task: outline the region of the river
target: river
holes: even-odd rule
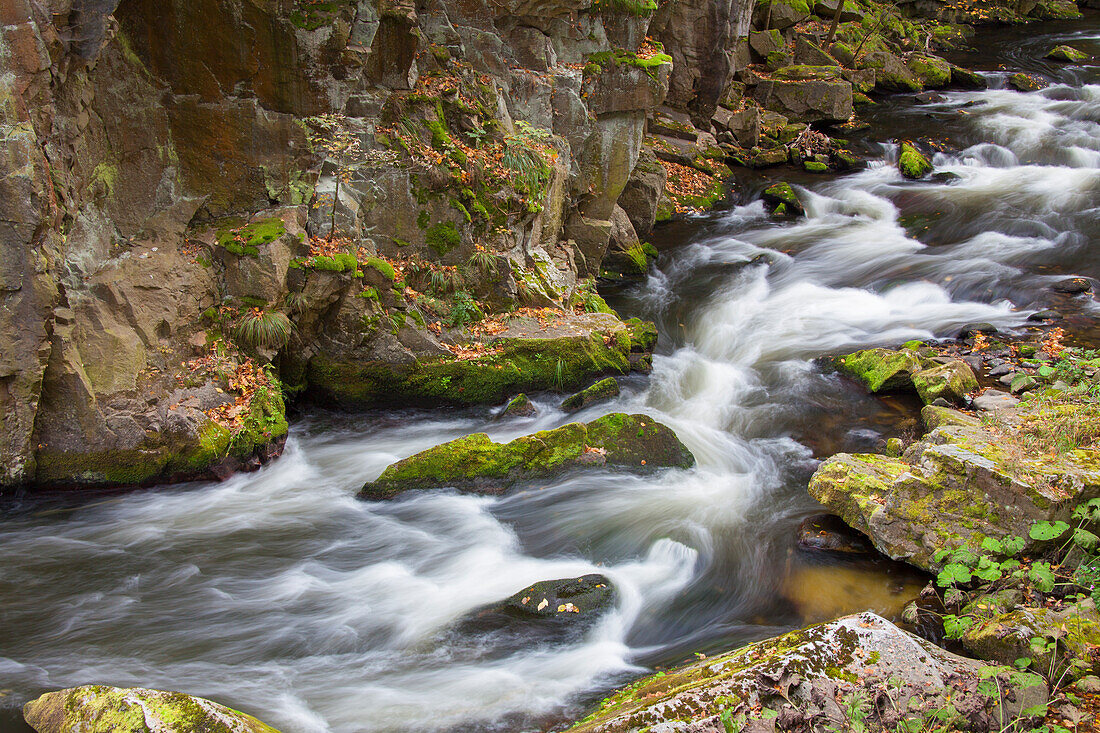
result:
[[[538,729],[576,714],[607,690],[645,671],[864,607],[893,615],[925,582],[918,574],[893,565],[825,564],[795,551],[795,528],[816,509],[804,486],[818,459],[840,450],[874,450],[884,438],[915,429],[916,404],[900,398],[875,399],[820,366],[819,357],[868,346],[955,334],[969,322],[1019,329],[1033,310],[1053,307],[1065,314],[1067,331],[1094,342],[1095,302],[1051,293],[1048,285],[1066,274],[1100,277],[1100,78],[1095,67],[1063,67],[1040,60],[1049,47],[1066,41],[1100,55],[1100,22],[1092,21],[980,32],[994,51],[957,58],[989,73],[991,90],[944,93],[942,101],[888,100],[866,115],[873,127],[851,138],[873,158],[869,169],[844,176],[798,176],[808,191],[806,219],[771,222],[755,196],[775,170],[741,176],[741,204],[661,229],[659,267],[645,283],[613,299],[622,312],[655,320],[662,335],[651,376],[624,378],[622,396],[569,417],[555,407],[561,396],[537,395],[538,417],[497,420],[493,410],[312,414],[294,424],[284,456],[259,471],[220,483],[178,485],[119,495],[7,497],[0,510],[0,733],[24,732],[17,706],[48,689],[91,682],[182,690],[244,709],[288,733]],[[383,504],[357,501],[353,493],[395,459],[476,430],[501,440],[612,411],[644,411],[672,427],[698,458],[697,468],[643,477],[591,470],[496,498],[420,491]],[[619,590],[614,609],[581,634],[561,635],[456,625],[473,610],[540,580],[603,572]],[[931,137],[945,148],[933,162],[953,180],[908,182],[895,171],[890,137]],[[1059,83],[1027,95],[1002,88],[1007,69],[1045,73]]]

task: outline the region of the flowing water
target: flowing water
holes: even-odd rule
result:
[[[827,565],[794,551],[794,527],[816,509],[804,486],[818,459],[835,451],[874,449],[884,437],[915,429],[915,406],[910,400],[873,398],[814,363],[823,354],[955,333],[969,321],[1021,328],[1030,310],[1056,306],[1078,333],[1089,335],[1096,308],[1090,299],[1049,294],[1048,284],[1065,273],[1100,277],[1100,258],[1089,247],[1100,235],[1100,87],[1095,67],[1056,67],[1036,60],[1050,45],[1067,40],[1100,55],[1100,24],[1090,23],[991,33],[1002,55],[968,58],[1002,83],[1000,64],[1054,75],[1062,82],[1032,95],[1001,89],[948,95],[937,103],[887,102],[870,115],[875,126],[858,140],[876,157],[868,170],[838,178],[802,178],[809,190],[806,219],[772,223],[752,197],[764,178],[746,176],[742,206],[665,228],[659,272],[617,301],[622,310],[658,321],[662,336],[651,377],[629,377],[618,400],[566,417],[551,394],[538,399],[539,417],[495,420],[491,410],[314,415],[295,424],[283,458],[257,472],[217,484],[194,484],[112,496],[8,498],[0,530],[0,732],[23,731],[16,707],[47,689],[92,682],[183,690],[245,709],[287,732],[532,729],[560,721],[631,675],[849,611],[870,607],[892,615],[925,581],[895,565]],[[697,468],[643,477],[589,470],[497,498],[419,491],[383,504],[357,501],[353,493],[395,459],[469,432],[484,431],[499,440],[619,410],[647,412],[674,428],[698,459]],[[540,580],[603,572],[619,590],[615,607],[592,626],[570,636],[461,623],[472,611]],[[936,155],[937,170],[957,175],[952,181],[907,183],[891,165],[895,148],[869,140],[930,135],[952,152]]]

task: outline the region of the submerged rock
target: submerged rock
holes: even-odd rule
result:
[[[376,480],[365,485],[359,495],[363,498],[387,498],[405,490],[447,487],[481,493],[499,493],[522,481],[549,477],[575,467],[588,466],[618,466],[642,473],[665,467],[690,468],[695,458],[670,429],[645,415],[614,413],[588,423],[570,423],[554,430],[543,431],[505,443],[495,443],[485,433],[477,433],[428,449],[390,465]]]
[[[987,428],[977,419],[955,410],[926,406],[922,414],[931,431],[907,449],[902,459],[872,454],[838,454],[823,462],[809,482],[809,493],[852,527],[868,535],[881,553],[931,571],[940,565],[933,558],[938,549],[978,548],[985,537],[1000,539],[1010,536],[1028,537],[1028,530],[1034,522],[1066,517],[1079,502],[1100,495],[1100,451],[1079,449],[1055,455],[1013,453],[1005,444],[1003,436]]]
[[[798,545],[800,549],[817,552],[824,552],[848,555],[864,555],[876,552],[870,540],[864,535],[845,524],[841,518],[831,514],[821,514],[806,518],[800,524],[798,530]]]
[[[594,384],[566,398],[561,405],[562,409],[569,412],[577,411],[587,406],[598,402],[605,401],[619,395],[620,391],[618,383],[612,376]]]
[[[859,613],[752,644],[737,650],[644,678],[604,700],[596,711],[569,730],[573,732],[623,733],[636,730],[717,731],[728,729],[723,720],[766,721],[768,730],[800,730],[813,720],[813,729],[851,730],[844,704],[857,696],[874,700],[885,690],[894,690],[904,705],[865,706],[868,730],[894,730],[904,720],[919,724],[923,717],[945,707],[948,700],[967,700],[969,731],[1001,731],[1001,713],[1007,720],[1031,706],[1047,702],[1047,686],[1036,675],[1010,678],[1007,672],[1000,681],[1001,696],[996,685],[981,685],[985,663],[955,655],[900,629],[874,613]]]
[[[94,685],[89,685],[47,693],[26,704],[23,711],[26,722],[39,733],[67,733],[71,731],[126,733],[274,733],[279,732],[253,717],[211,701],[181,693],[140,688],[122,688]]]
[[[1057,281],[1050,288],[1056,292],[1067,294],[1077,294],[1090,291],[1092,288],[1091,280],[1083,277],[1072,277]]]

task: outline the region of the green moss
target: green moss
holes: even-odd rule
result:
[[[892,351],[885,349],[871,349],[853,353],[833,360],[838,369],[864,383],[870,391],[875,392],[902,389],[912,385],[911,371],[920,367],[919,359],[910,350]]]
[[[454,222],[442,222],[431,226],[427,230],[425,238],[427,246],[441,256],[445,255],[461,244],[461,236]]]
[[[118,166],[112,163],[103,162],[98,164],[94,169],[91,176],[92,181],[101,185],[106,191],[108,198],[113,197],[115,188],[119,177],[119,170]]]
[[[362,298],[369,300],[375,301],[379,300],[379,294],[376,288],[371,287],[367,287],[356,296]]]
[[[622,49],[616,49],[589,54],[586,58],[587,63],[593,64],[600,69],[618,66],[631,66],[645,71],[651,78],[656,79],[659,68],[664,65],[672,63],[672,58],[669,54],[658,53],[646,58],[639,57],[636,53]]]
[[[803,163],[804,169],[809,172],[814,172],[821,173],[828,172],[828,168],[827,164],[818,161],[808,160]]]
[[[593,9],[602,12],[609,12],[625,14],[640,17],[647,17],[651,15],[655,12],[658,6],[656,0],[595,0],[592,4]]]
[[[582,463],[585,455],[596,455],[608,465],[624,466],[639,470],[651,470],[661,467],[689,468],[695,460],[672,431],[647,416],[616,413],[587,424],[576,423],[518,438],[508,443],[494,443],[485,433],[477,433],[428,449],[387,467],[377,480],[365,486],[361,495],[373,498],[387,497],[404,490],[441,487],[445,486],[498,493],[519,481],[547,477]]]
[[[371,257],[363,262],[363,268],[370,268],[376,271],[388,280],[393,281],[396,276],[395,270],[391,264],[385,260],[375,257]]]
[[[618,382],[612,377],[608,377],[566,398],[561,405],[562,409],[566,411],[576,411],[596,402],[605,401],[614,397],[620,393]]]
[[[918,55],[910,58],[907,64],[912,71],[927,87],[940,88],[948,85],[951,80],[951,65],[942,59]]]
[[[922,154],[910,143],[905,142],[901,145],[898,163],[898,167],[903,176],[910,179],[919,179],[932,172],[933,166],[926,157]]]
[[[273,217],[242,226],[233,226],[231,222],[224,225],[217,231],[217,245],[238,256],[258,256],[258,247],[281,237],[285,232],[285,223],[281,218]]]
[[[346,253],[338,253],[334,255],[319,255],[308,258],[303,264],[307,267],[320,271],[343,272],[354,272],[358,270],[359,266],[358,260],[354,255]]]

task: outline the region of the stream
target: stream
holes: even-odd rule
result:
[[[18,706],[49,689],[92,683],[184,690],[251,713],[287,733],[532,730],[560,724],[617,686],[643,673],[859,609],[895,616],[927,580],[896,564],[827,562],[796,550],[796,527],[819,509],[804,489],[817,461],[837,451],[875,451],[885,438],[917,430],[917,403],[901,397],[875,398],[822,367],[818,357],[917,338],[952,337],[969,322],[1021,329],[1032,311],[1055,307],[1075,338],[1097,343],[1095,301],[1050,292],[1049,285],[1065,275],[1100,276],[1100,75],[1096,66],[1060,66],[1040,59],[1051,46],[1067,42],[1100,56],[1100,20],[979,31],[992,52],[955,55],[955,60],[987,73],[994,89],[951,93],[924,105],[899,95],[863,115],[872,127],[850,138],[872,161],[868,169],[840,177],[776,170],[742,174],[738,202],[726,210],[669,224],[653,235],[663,254],[649,280],[611,300],[621,313],[654,320],[662,334],[651,375],[623,378],[621,397],[568,416],[557,408],[561,395],[535,395],[538,417],[495,420],[495,409],[311,414],[294,425],[283,457],[260,470],[219,483],[192,483],[118,495],[7,496],[0,508],[0,733],[24,732]],[[614,411],[645,412],[673,428],[699,460],[696,468],[641,477],[592,469],[493,498],[442,491],[409,493],[392,502],[359,502],[353,494],[393,460],[478,430],[499,441]],[[459,624],[473,611],[538,581],[596,572],[608,575],[619,592],[613,609],[583,632],[562,635]],[[933,161],[951,180],[906,182],[893,166],[895,137],[932,139],[945,148]],[[774,222],[755,198],[771,176],[806,186],[807,218]],[[1057,79],[1046,91],[1024,94],[1003,88],[1006,72],[1020,69]]]

